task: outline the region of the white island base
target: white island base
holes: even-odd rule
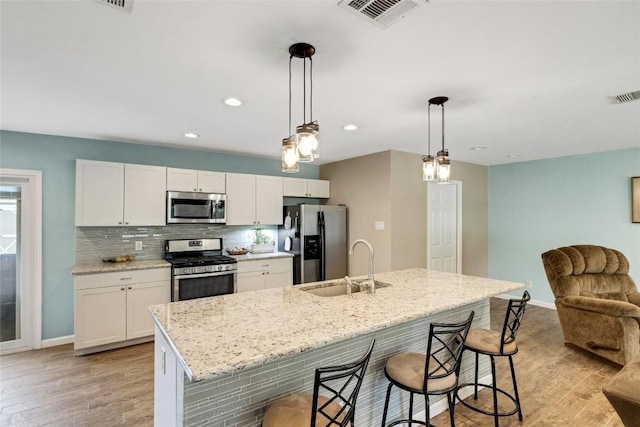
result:
[[[375,295],[368,294],[323,298],[301,291],[300,287],[256,292],[215,298],[188,307],[184,302],[155,306],[151,310],[157,323],[155,342],[155,426],[172,426],[259,427],[266,409],[275,399],[291,393],[312,392],[315,368],[342,364],[359,358],[374,337],[376,342],[356,406],[356,426],[380,426],[387,384],[383,369],[388,358],[400,351],[425,352],[431,322],[456,322],[464,320],[471,310],[476,311],[472,327],[489,328],[489,296],[521,288],[521,284],[416,269],[377,275],[376,279],[391,284],[391,287],[377,290]],[[387,421],[407,416],[409,395],[393,388]],[[251,317],[271,312],[273,317],[261,321],[264,326],[284,320],[273,307],[277,306],[293,323],[282,327],[291,329],[289,338],[282,337],[283,330],[273,327],[260,330],[260,322],[252,324]],[[463,357],[460,382],[470,382],[473,377],[473,356],[469,353]],[[431,416],[446,410],[446,398],[431,396]],[[479,372],[483,382],[490,383],[488,358],[480,358]],[[241,317],[249,318],[246,324],[233,327],[224,323]],[[414,414],[425,410],[423,399],[414,399]],[[204,323],[193,323],[190,335],[184,317]],[[306,320],[292,319],[293,313],[286,310],[301,312]],[[245,305],[244,312],[237,310],[236,304]],[[342,304],[342,310],[334,311]]]

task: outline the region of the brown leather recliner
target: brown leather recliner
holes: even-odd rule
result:
[[[621,365],[640,355],[640,295],[632,278],[628,275],[629,265],[627,258],[619,251],[599,246],[589,245],[576,245],[552,250],[542,253],[542,259],[548,280],[554,293],[558,316],[562,327],[565,342],[575,345]]]

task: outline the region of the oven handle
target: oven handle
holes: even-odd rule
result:
[[[183,275],[174,276],[174,279],[183,279],[194,278],[209,277],[220,276],[225,275],[236,274],[236,270],[226,270],[228,271],[214,272],[209,272],[197,274],[193,274]]]

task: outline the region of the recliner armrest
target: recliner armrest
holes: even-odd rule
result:
[[[603,314],[615,317],[632,317],[640,320],[640,306],[627,302],[615,300],[610,300],[584,296],[571,295],[560,299],[565,306],[574,308]]]
[[[640,307],[640,292],[637,292],[627,295],[629,302],[639,307]]]

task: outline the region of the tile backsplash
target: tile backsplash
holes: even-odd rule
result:
[[[161,259],[164,252],[164,240],[202,238],[223,238],[223,248],[232,247],[248,247],[252,244],[254,226],[235,226],[192,224],[176,224],[167,226],[129,227],[76,227],[76,264],[99,261],[106,258],[127,254],[135,255],[136,260],[148,260]],[[261,226],[263,230],[277,240],[277,226]],[[142,250],[136,252],[135,247],[136,240],[142,242]]]

